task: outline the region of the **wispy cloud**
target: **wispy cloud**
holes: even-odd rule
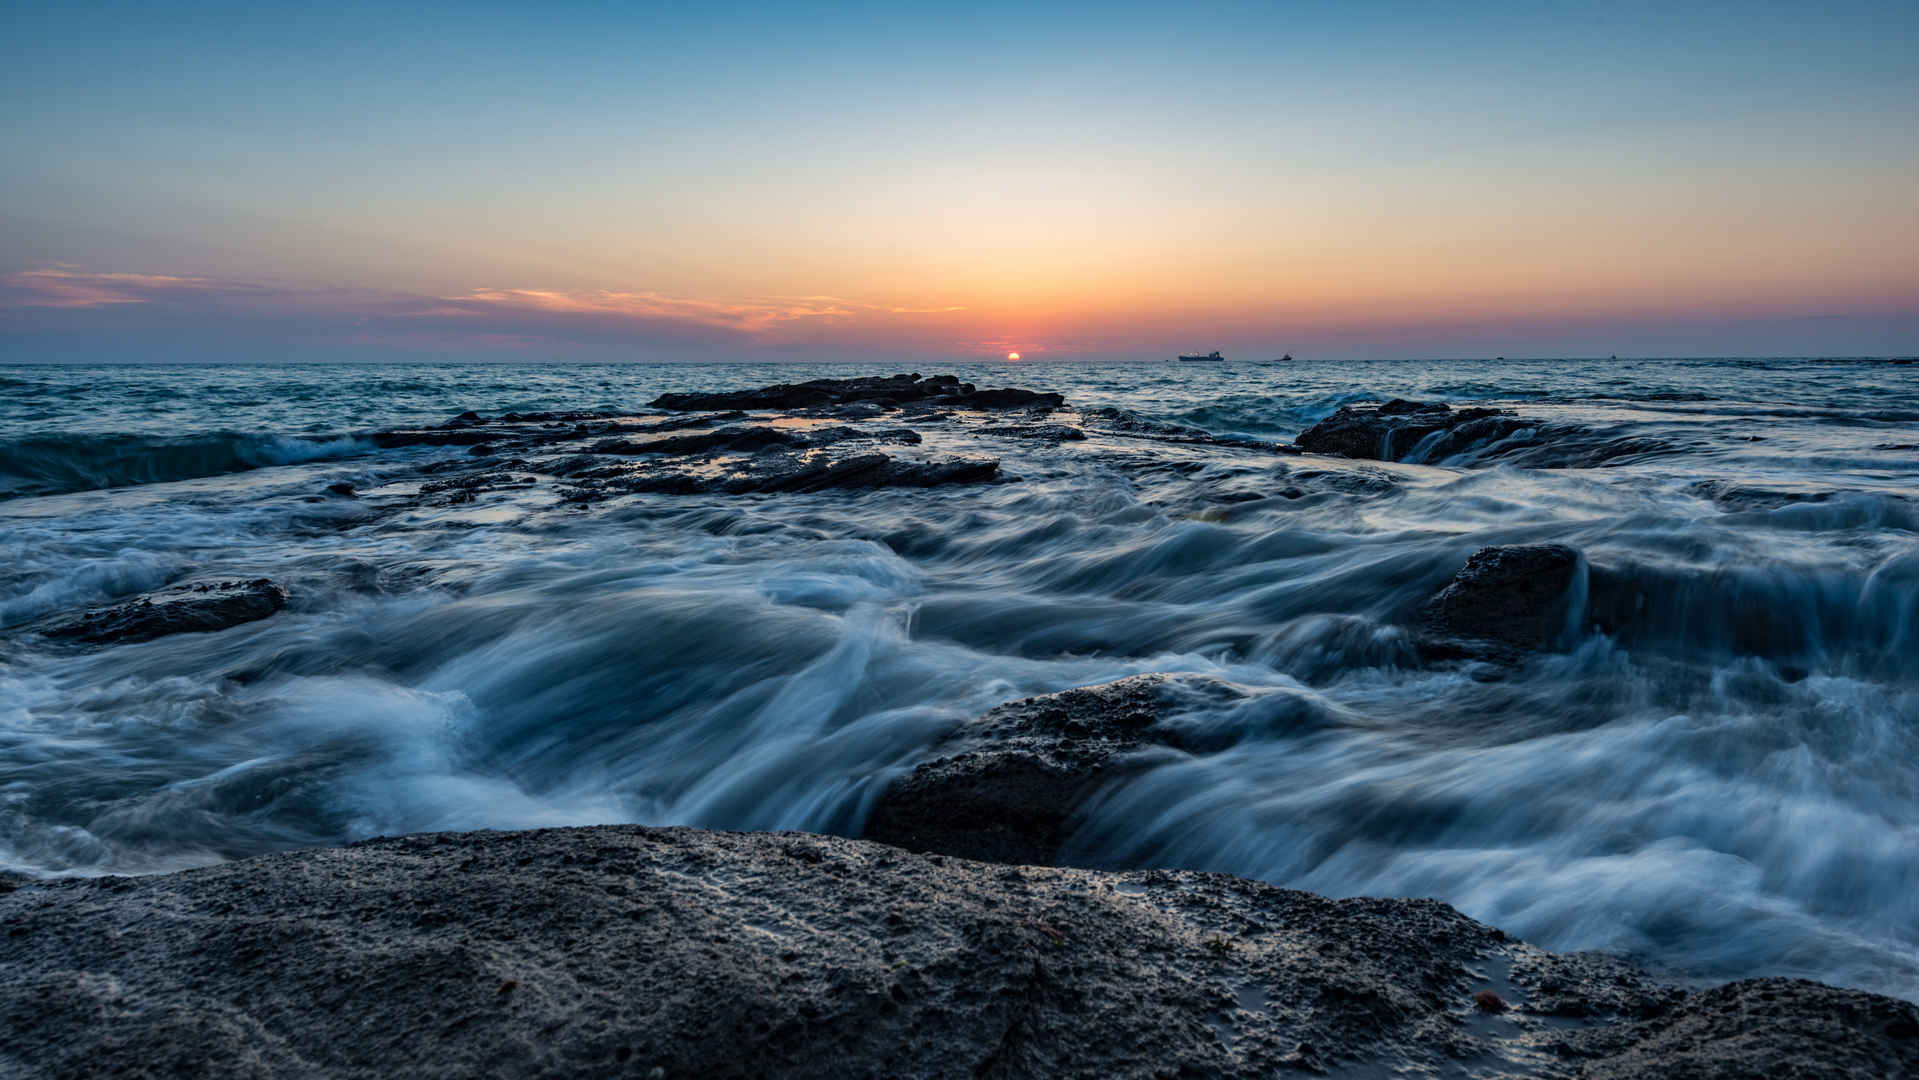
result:
[[[321,288],[190,275],[103,272],[58,263],[0,274],[0,327],[11,333],[194,337],[254,338],[357,348],[451,352],[631,350],[908,348],[953,333],[945,317],[967,310],[959,305],[908,306],[821,295],[722,298],[676,295],[657,291],[482,287],[440,296],[349,286]]]
[[[0,305],[21,307],[82,308],[145,303],[210,292],[257,291],[258,287],[198,277],[125,273],[94,273],[65,269],[35,269],[16,272],[0,280]]]
[[[594,320],[625,320],[637,323],[676,322],[758,335],[793,325],[844,320],[873,315],[945,314],[964,310],[961,306],[909,307],[878,305],[829,296],[775,297],[736,300],[678,297],[656,292],[593,291],[577,292],[537,289],[480,288],[442,301],[416,313],[421,316],[449,317],[519,313],[561,317],[574,316]]]

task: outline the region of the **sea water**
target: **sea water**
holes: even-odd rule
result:
[[[1180,723],[1206,726],[1209,752],[1165,756],[1097,793],[1075,826],[1065,858],[1083,865],[1221,870],[1332,895],[1431,896],[1546,947],[1607,949],[1686,977],[1797,974],[1919,999],[1919,365],[1809,359],[1238,364],[0,366],[0,868],[38,874],[156,872],[283,849],[414,831],[627,822],[857,833],[877,793],[960,722],[1007,700],[1150,671],[1208,672],[1246,690],[1231,704],[1196,702]],[[1010,482],[970,487],[764,496],[634,496],[576,509],[532,490],[380,516],[318,493],[343,480],[374,497],[402,471],[464,448],[377,450],[366,434],[475,410],[642,409],[655,394],[912,369],[1034,389],[1238,438],[1283,442],[1343,404],[1403,397],[1510,408],[1541,423],[1517,445],[1440,461],[1362,464],[1230,448],[1093,440],[1061,445],[973,437],[968,451],[998,457]],[[1408,627],[1416,608],[1480,546],[1562,541],[1644,594],[1658,613],[1624,638],[1577,626],[1567,648],[1500,670],[1420,663]],[[56,616],[197,576],[274,578],[291,590],[289,611],[241,628],[91,649],[58,646],[30,631]]]

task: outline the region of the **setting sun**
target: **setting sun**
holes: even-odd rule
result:
[[[1020,353],[1016,352],[1009,352],[1006,357],[1008,361],[1017,361],[1021,359]]]

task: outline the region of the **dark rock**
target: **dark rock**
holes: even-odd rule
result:
[[[1370,460],[1470,464],[1491,460],[1533,468],[1588,468],[1615,464],[1683,451],[1684,447],[1656,438],[1632,434],[1622,428],[1599,430],[1566,423],[1548,423],[1492,407],[1452,408],[1444,404],[1395,399],[1378,406],[1345,406],[1299,435],[1294,444],[1298,450]]]
[[[1067,441],[1081,441],[1088,438],[1083,430],[1068,424],[1040,423],[1036,424],[1003,424],[982,426],[974,429],[977,434],[1058,444]]]
[[[327,485],[325,490],[331,494],[344,497],[357,497],[356,487],[355,483],[342,481]]]
[[[1153,674],[1011,702],[960,726],[941,743],[942,757],[923,763],[885,788],[869,816],[863,836],[910,849],[1015,864],[1053,863],[1076,809],[1098,786],[1126,770],[1125,754],[1152,745],[1189,748],[1186,734],[1158,725],[1172,710],[1177,689],[1232,695],[1226,685],[1198,677]]]
[[[1755,1077],[1826,1078],[1919,1077],[1919,1009],[1907,1002],[1801,980],[1766,978],[1735,982],[1687,997],[1661,1016],[1619,1029],[1581,1033],[1568,1041],[1588,1053],[1604,1053],[1604,1059],[1589,1064],[1581,1075],[1592,1080],[1657,1077],[1675,1080],[1742,1080]]]
[[[1009,388],[982,390],[949,374],[923,378],[916,373],[883,377],[875,376],[840,379],[821,379],[795,384],[781,384],[754,389],[713,393],[665,394],[651,402],[651,407],[676,411],[813,409],[868,403],[894,407],[909,403],[925,403],[957,408],[998,409],[1021,407],[1058,407],[1064,404],[1060,394]]]
[[[580,469],[569,475],[598,483],[569,490],[564,497],[573,502],[589,502],[622,494],[740,494],[817,492],[834,489],[866,490],[889,487],[924,487],[992,482],[1000,478],[997,460],[955,459],[904,462],[876,452],[840,458],[802,458],[788,454],[759,454],[722,464],[721,468],[682,469],[669,465],[649,468],[605,467]]]
[[[1573,613],[1570,606],[1583,600],[1586,570],[1583,556],[1575,549],[1561,543],[1483,548],[1473,554],[1451,582],[1427,601],[1423,616],[1429,629],[1445,634],[1490,640],[1529,649],[1551,648],[1564,642]]]
[[[1297,448],[1252,440],[1218,436],[1199,428],[1150,420],[1130,411],[1111,407],[1103,407],[1081,411],[1081,417],[1100,434],[1174,444],[1207,445],[1285,453],[1298,453]]]
[[[517,475],[510,470],[517,467],[524,467],[525,463],[516,459],[500,462],[488,469],[423,483],[419,489],[421,496],[441,496],[437,501],[439,505],[458,505],[471,502],[481,493],[509,487],[523,487],[536,482],[536,478]]]
[[[745,418],[747,413],[737,410],[702,415],[676,416],[632,427],[630,430],[645,432],[686,429],[734,422]]]
[[[1906,1002],[1811,984],[1759,979],[1693,995],[1665,990],[1666,1011],[1650,1019],[1605,1008],[1615,990],[1583,963],[1519,943],[1432,900],[1328,899],[1222,875],[1007,867],[912,854],[870,843],[817,836],[612,826],[582,829],[423,835],[278,855],[156,877],[74,879],[26,885],[0,896],[0,1074],[28,1076],[527,1077],[1268,1077],[1300,1070],[1358,1076],[1831,1078],[1910,1076],[1919,1065],[1919,1009]],[[1595,1009],[1578,1017],[1534,1008],[1582,993]],[[1471,994],[1490,985],[1511,1008],[1495,1016],[1477,1010]]]
[[[643,454],[688,455],[720,451],[751,452],[773,446],[791,447],[799,445],[802,441],[796,432],[765,426],[722,428],[714,431],[635,442],[616,440],[595,444],[590,451],[597,454]]]
[[[43,631],[48,637],[90,644],[134,643],[178,633],[210,632],[269,617],[286,607],[287,595],[285,588],[265,578],[248,581],[216,581],[177,586],[105,608],[94,610]]]
[[[1428,459],[1443,457],[1458,450],[1503,438],[1534,423],[1497,409],[1483,408],[1453,409],[1446,405],[1394,399],[1378,406],[1345,406],[1300,434],[1294,442],[1301,449],[1312,453],[1335,454],[1351,458],[1390,461],[1402,461],[1431,434],[1444,433],[1444,437],[1424,455]]]
[[[1063,396],[1057,393],[1032,391],[1016,388],[971,389],[971,384],[962,384],[961,393],[935,396],[933,400],[956,407],[977,409],[1054,408],[1064,406]]]
[[[918,446],[923,440],[919,433],[908,428],[862,429],[845,426],[810,428],[780,428],[761,425],[728,427],[708,432],[637,441],[611,440],[594,445],[589,451],[596,454],[685,456],[723,451],[754,452],[771,447],[794,449],[827,447],[851,440],[863,439]]]

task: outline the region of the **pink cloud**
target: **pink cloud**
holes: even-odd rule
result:
[[[252,288],[199,277],[121,273],[96,273],[59,269],[37,269],[17,272],[2,279],[6,291],[0,293],[0,305],[21,307],[86,308],[123,304],[137,304],[178,297],[182,294],[227,291]]]
[[[676,297],[656,292],[593,291],[579,292],[533,289],[480,288],[416,313],[421,316],[502,315],[517,314],[602,321],[675,322],[757,335],[799,324],[818,323],[875,315],[941,314],[965,310],[956,306],[917,308],[876,305],[829,296],[781,297],[735,300]]]

